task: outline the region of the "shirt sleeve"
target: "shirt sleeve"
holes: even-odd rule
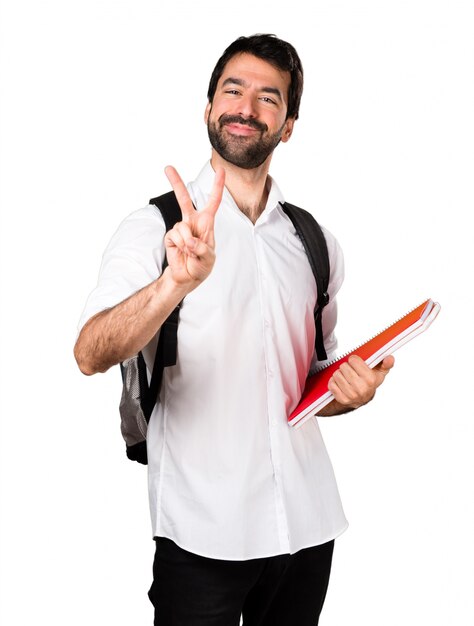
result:
[[[161,214],[152,204],[131,214],[121,223],[104,252],[100,269],[97,285],[88,298],[78,326],[79,332],[88,320],[96,314],[106,309],[115,306],[155,280],[160,276],[165,253],[164,243],[165,227]]]
[[[311,364],[310,373],[314,373],[315,369],[336,358],[337,340],[335,331],[337,320],[337,300],[336,296],[344,280],[344,259],[342,250],[336,238],[326,229],[322,227],[323,232],[327,243],[330,266],[330,279],[328,287],[329,302],[323,310],[322,315],[322,319],[323,339],[328,359],[324,361],[318,361],[315,351]]]

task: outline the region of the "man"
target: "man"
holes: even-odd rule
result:
[[[219,59],[210,81],[205,117],[213,154],[195,182],[186,187],[173,167],[165,168],[182,210],[183,220],[166,234],[162,218],[153,206],[134,213],[122,223],[104,255],[98,286],[88,300],[75,353],[80,369],[87,374],[103,371],[143,350],[149,368],[153,360],[153,339],[168,315],[181,300],[177,365],[166,369],[158,403],[151,418],[147,437],[150,505],[156,548],[153,584],[148,594],[155,607],[155,624],[237,626],[242,613],[245,626],[317,625],[327,588],[335,537],[347,528],[332,469],[315,418],[296,431],[287,425],[287,416],[298,401],[310,366],[314,364],[316,286],[304,249],[280,204],[284,198],[268,172],[274,148],[290,139],[298,113],[303,77],[300,59],[292,46],[268,34],[236,39]],[[322,413],[329,416],[354,409],[369,401],[393,364],[392,356],[372,371],[357,357],[341,367],[329,384],[335,399]],[[336,295],[343,278],[342,254],[334,238],[325,230],[331,264],[330,301],[323,314],[323,337],[328,354],[335,350]],[[164,253],[170,264],[160,276]]]

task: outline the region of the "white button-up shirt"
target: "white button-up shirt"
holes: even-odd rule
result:
[[[316,284],[304,249],[280,203],[284,198],[273,180],[267,203],[255,225],[241,212],[226,189],[215,220],[216,262],[207,280],[185,298],[180,312],[177,365],[165,369],[160,399],[151,417],[147,438],[149,491],[153,535],[167,537],[190,552],[217,559],[240,560],[290,553],[331,540],[347,528],[333,472],[315,417],[298,429],[288,426],[287,417],[299,400],[310,366],[314,365]],[[164,223],[158,210],[152,205],[133,213],[122,223],[105,252],[97,288],[89,298],[79,326],[99,311],[118,303],[159,276],[164,255]],[[335,348],[336,294],[343,280],[343,257],[334,237],[325,230],[331,266],[330,303],[322,312],[324,341],[329,358]],[[198,211],[205,206],[215,175],[209,162],[188,189]],[[143,350],[148,367],[152,369],[154,344]]]

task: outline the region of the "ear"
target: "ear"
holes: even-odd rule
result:
[[[206,125],[207,125],[209,116],[212,106],[213,105],[209,102],[208,102],[205,109],[204,120]]]
[[[282,132],[281,141],[285,143],[289,140],[293,131],[294,124],[295,122],[295,118],[288,118],[286,121]]]

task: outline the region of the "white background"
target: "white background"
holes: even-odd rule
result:
[[[87,379],[78,372],[72,354],[77,322],[86,298],[94,286],[103,250],[121,219],[168,188],[162,168],[172,162],[186,180],[193,179],[210,153],[203,118],[209,74],[224,48],[239,35],[270,31],[294,43],[303,61],[306,81],[300,117],[290,142],[277,148],[271,170],[288,200],[308,208],[338,237],[345,251],[347,274],[340,296],[339,338],[341,350],[349,348],[430,296],[442,304],[442,312],[430,330],[398,353],[396,367],[373,403],[355,413],[322,421],[322,429],[333,461],[350,528],[337,542],[331,583],[321,623],[325,626],[471,625],[474,621],[474,549],[472,361],[472,241],[474,113],[474,19],[470,1],[315,1],[310,11],[302,1],[182,2],[87,0],[8,0],[1,7],[1,400],[1,622],[7,626],[44,623],[50,626],[152,624],[152,609],[147,598],[153,554],[144,467],[127,462],[118,426],[119,369]]]

